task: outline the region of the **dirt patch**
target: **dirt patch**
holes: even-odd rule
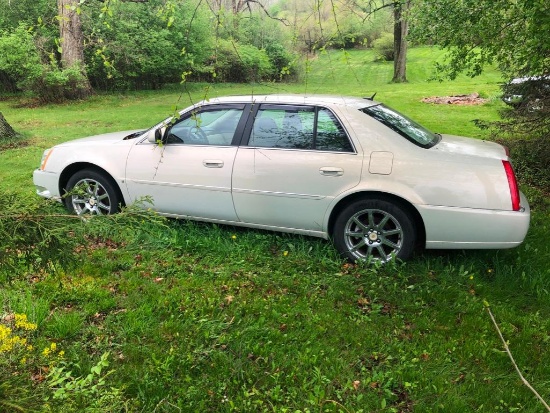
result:
[[[7,151],[5,150],[20,148],[25,147],[30,145],[29,141],[23,139],[18,137],[19,138],[5,139],[0,138],[0,152]]]
[[[429,97],[423,98],[421,101],[425,103],[443,104],[466,105],[478,105],[483,104],[489,101],[489,99],[480,98],[478,93],[474,93],[467,95],[460,95],[437,97],[439,96]]]

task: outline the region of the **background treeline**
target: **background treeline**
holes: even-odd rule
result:
[[[365,21],[366,14],[340,3],[336,10],[329,1],[318,7],[308,1],[287,0],[260,3],[215,0],[205,1],[166,2],[161,0],[100,2],[88,1],[73,4],[82,27],[84,62],[79,66],[64,67],[61,63],[62,46],[59,27],[61,18],[58,4],[51,0],[0,0],[0,91],[15,92],[27,91],[37,96],[44,102],[63,100],[80,87],[85,76],[94,90],[157,89],[168,83],[174,83],[183,80],[230,82],[246,82],[294,80],[300,75],[298,60],[306,53],[312,53],[324,48],[372,47],[380,37],[384,37],[386,46],[392,49],[392,15],[384,10]]]

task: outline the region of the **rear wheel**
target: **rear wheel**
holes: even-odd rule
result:
[[[387,262],[396,258],[404,260],[410,257],[414,249],[417,237],[414,221],[406,211],[398,206],[385,200],[369,199],[355,202],[346,207],[340,214],[335,221],[333,234],[335,246],[343,256],[353,261],[370,259],[382,262]]]
[[[84,169],[74,174],[68,181],[66,190],[65,205],[68,210],[79,215],[101,215],[116,213],[121,200],[115,185],[109,177],[103,173],[94,170]]]

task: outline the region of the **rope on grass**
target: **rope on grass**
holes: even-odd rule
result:
[[[488,302],[484,301],[485,308],[487,311],[503,344],[504,348],[510,359],[515,369],[524,385],[528,387],[550,413],[550,407],[548,404],[532,386],[524,377],[516,363],[507,343],[503,336],[501,331],[492,313]]]

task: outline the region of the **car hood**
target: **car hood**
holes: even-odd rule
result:
[[[124,131],[108,133],[87,137],[74,140],[63,143],[57,146],[68,146],[85,144],[89,143],[96,144],[111,144],[119,142],[132,135],[143,131],[141,130],[131,130],[127,131]]]
[[[449,135],[442,135],[441,141],[433,147],[434,150],[454,154],[499,159],[507,159],[508,157],[506,150],[502,145],[496,143],[478,139]]]

